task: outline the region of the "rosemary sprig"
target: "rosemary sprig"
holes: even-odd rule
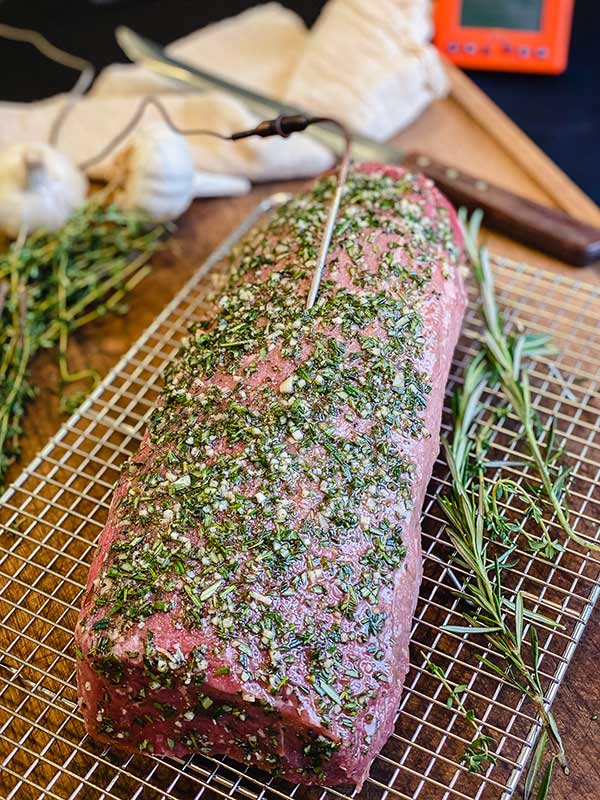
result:
[[[542,729],[525,782],[525,799],[529,800],[539,783],[536,800],[543,800],[548,796],[555,761],[568,773],[568,767],[560,734],[551,711],[546,707],[540,673],[540,656],[536,624],[557,628],[555,621],[526,608],[523,592],[513,592],[505,587],[502,580],[504,570],[509,569],[521,536],[525,537],[531,550],[552,559],[563,547],[552,539],[543,512],[552,509],[568,536],[587,548],[591,546],[571,529],[565,504],[567,470],[558,466],[559,451],[554,448],[554,424],[544,431],[533,407],[524,359],[549,352],[549,336],[527,334],[514,335],[505,331],[496,301],[487,251],[476,243],[482,215],[476,213],[468,224],[461,215],[468,254],[473,264],[481,295],[485,350],[478,354],[466,368],[462,385],[452,400],[452,440],[443,439],[443,445],[452,478],[450,491],[439,501],[448,522],[447,533],[456,551],[452,561],[467,575],[463,586],[452,589],[465,604],[462,613],[466,624],[444,626],[448,632],[481,636],[486,640],[491,656],[479,659],[489,670],[531,700],[539,715]],[[531,457],[524,463],[537,471],[541,482],[539,489],[526,488],[502,473],[512,462],[486,461],[492,420],[477,422],[481,413],[489,410],[482,398],[485,391],[499,382],[506,400],[522,424],[518,439]],[[500,509],[500,500],[505,495],[516,496],[525,508],[519,522],[512,522]],[[457,688],[450,686],[440,668],[429,668],[446,687],[453,704]],[[457,709],[481,732],[481,726],[461,702]],[[490,467],[501,470],[499,476],[492,480],[485,476]],[[533,520],[540,534],[532,534],[525,525]],[[471,753],[467,751],[462,762],[472,769]],[[551,744],[554,752],[545,767],[547,748]],[[496,543],[505,544],[504,552],[499,553]]]
[[[533,405],[528,373],[523,364],[524,357],[538,356],[549,352],[550,337],[545,334],[512,334],[505,331],[494,293],[494,285],[487,248],[478,244],[479,231],[483,214],[477,210],[467,222],[465,211],[461,210],[461,217],[466,249],[479,287],[482,304],[482,314],[485,325],[484,340],[487,359],[502,387],[502,391],[522,425],[524,442],[541,482],[541,495],[552,510],[567,537],[586,549],[600,552],[600,546],[578,535],[571,525],[565,495],[569,469],[556,467],[556,455],[552,448],[553,426],[548,429],[545,448],[541,443],[541,425]]]
[[[98,379],[97,373],[89,369],[73,373],[68,366],[67,351],[70,333],[109,311],[118,311],[124,297],[151,270],[146,262],[159,245],[165,230],[136,212],[126,212],[113,205],[106,205],[100,194],[72,216],[60,230],[54,233],[40,230],[13,244],[0,255],[0,485],[9,466],[18,455],[22,421],[27,402],[35,392],[28,379],[30,364],[37,351],[56,346],[61,386],[84,381],[86,389],[61,395],[62,411],[72,411]]]
[[[509,567],[509,560],[517,545],[516,540],[500,555],[490,555],[489,520],[485,515],[490,502],[490,484],[484,477],[484,466],[473,457],[476,439],[470,434],[482,407],[481,397],[493,375],[484,354],[479,354],[465,370],[463,385],[453,398],[453,441],[443,440],[443,446],[452,477],[452,484],[448,495],[440,497],[440,504],[448,522],[447,532],[455,551],[453,560],[468,576],[461,589],[452,589],[465,603],[463,614],[466,625],[447,625],[444,629],[451,633],[483,636],[494,655],[501,659],[503,667],[483,656],[480,661],[489,669],[531,700],[538,711],[546,737],[555,747],[555,757],[566,770],[567,764],[560,735],[551,711],[546,708],[540,676],[540,657],[535,622],[556,628],[553,620],[526,608],[522,593],[518,592],[514,598],[502,584],[502,572]],[[525,639],[525,628],[529,623],[529,645]]]

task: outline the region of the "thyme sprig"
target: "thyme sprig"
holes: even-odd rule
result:
[[[554,757],[566,771],[567,764],[560,734],[551,711],[546,707],[540,673],[540,656],[536,623],[557,628],[555,621],[526,608],[522,591],[514,594],[502,584],[502,572],[510,567],[510,559],[517,546],[516,539],[499,555],[493,555],[490,546],[495,539],[501,539],[501,531],[490,537],[490,528],[495,520],[487,514],[493,484],[486,480],[484,464],[474,459],[475,439],[471,432],[482,409],[482,395],[493,376],[484,354],[479,354],[465,370],[463,385],[456,393],[453,400],[453,440],[443,439],[443,446],[453,482],[447,495],[440,497],[439,502],[448,522],[447,533],[455,551],[453,561],[468,575],[461,589],[451,589],[466,604],[462,614],[466,625],[446,625],[443,629],[450,633],[484,636],[491,653],[503,663],[481,656],[481,663],[532,701],[538,711],[545,736],[544,741],[553,743],[555,751]],[[524,637],[529,624],[529,643]]]
[[[511,567],[521,537],[525,538],[532,552],[552,559],[564,547],[551,537],[545,514],[553,511],[566,535],[585,548],[596,549],[572,530],[566,505],[567,469],[559,465],[561,451],[555,447],[554,423],[544,430],[533,405],[525,358],[534,358],[550,352],[550,339],[547,335],[506,332],[496,301],[487,250],[477,245],[481,214],[475,213],[469,222],[461,215],[467,251],[473,266],[481,297],[485,347],[466,368],[462,385],[452,400],[452,438],[442,440],[452,479],[449,492],[439,500],[448,523],[447,534],[456,551],[453,560],[467,576],[461,587],[451,589],[464,603],[462,615],[466,624],[444,626],[447,632],[482,636],[486,640],[490,657],[480,657],[480,663],[530,700],[538,712],[542,728],[525,781],[525,799],[530,800],[537,786],[536,800],[547,798],[556,761],[568,773],[568,766],[559,730],[550,709],[546,706],[540,672],[541,661],[536,624],[558,627],[552,619],[526,608],[523,591],[514,592],[503,585],[503,572]],[[507,406],[495,411],[496,418],[511,409],[521,424],[517,441],[531,457],[524,463],[540,477],[540,487],[522,486],[504,473],[515,462],[486,460],[494,414],[482,423],[479,416],[490,411],[483,399],[484,392],[499,384]],[[468,747],[462,761],[473,771],[483,765],[492,740],[479,741],[483,728],[461,701],[456,708],[476,729],[474,758]],[[499,507],[504,495],[518,498],[524,508],[520,521],[512,521]],[[451,687],[440,667],[427,667],[443,683],[454,706],[458,690],[466,687]],[[489,478],[490,467],[500,471],[494,479]],[[530,522],[536,523],[537,535],[528,530]],[[545,757],[550,744],[554,752],[548,761]],[[498,543],[505,545],[500,553]]]
[[[461,762],[470,772],[478,773],[488,764],[496,764],[497,756],[489,749],[494,743],[493,738],[483,732],[481,723],[477,721],[474,710],[466,708],[462,700],[461,696],[468,688],[466,684],[452,684],[447,678],[443,670],[433,662],[422,652],[427,670],[436,677],[445,689],[448,696],[446,705],[449,709],[455,707],[461,716],[470,723],[474,730],[474,735],[471,741],[467,746],[461,758]]]
[[[554,428],[553,424],[544,432],[533,404],[528,372],[522,360],[527,357],[536,357],[550,352],[550,336],[546,334],[512,334],[505,329],[495,296],[494,285],[487,248],[479,245],[479,231],[483,214],[479,211],[475,211],[468,222],[462,209],[461,218],[467,254],[472,265],[479,289],[481,300],[481,311],[485,325],[483,340],[485,345],[487,361],[501,385],[502,391],[522,426],[524,443],[541,484],[540,496],[551,509],[567,537],[586,549],[600,552],[600,546],[580,536],[571,525],[566,498],[566,490],[569,474],[568,467],[556,467],[557,454],[553,447]]]
[[[122,311],[124,297],[151,271],[147,261],[158,246],[165,230],[137,212],[127,212],[104,202],[104,196],[100,194],[78,210],[57,233],[40,230],[15,242],[4,252],[0,253],[0,485],[9,466],[19,454],[23,417],[27,402],[36,392],[29,380],[29,370],[32,359],[39,350],[57,346],[57,358],[60,374],[61,390],[70,384],[84,382],[84,389],[61,395],[61,410],[72,411],[98,379],[98,374],[92,369],[70,372],[67,355],[70,333],[110,311]]]

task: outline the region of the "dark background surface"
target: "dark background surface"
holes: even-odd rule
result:
[[[600,0],[576,0],[573,36],[568,71],[561,76],[539,76],[477,72],[471,74],[478,84],[587,192],[600,204]],[[115,25],[123,23],[158,41],[166,43],[211,22],[237,13],[255,4],[257,0],[223,0],[209,3],[204,0],[123,0],[119,2],[83,0],[5,0],[0,6],[0,21],[41,31],[54,43],[69,51],[92,60],[98,68],[114,61],[126,61],[113,38]],[[0,40],[0,100],[34,100],[68,88],[73,83],[73,73],[44,59],[29,46]],[[284,0],[283,4],[299,12],[309,25],[314,22],[324,0]]]

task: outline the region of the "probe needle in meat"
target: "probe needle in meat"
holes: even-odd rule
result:
[[[335,119],[324,117],[306,117],[302,115],[281,115],[275,119],[262,122],[254,129],[234,134],[230,138],[235,140],[255,135],[265,137],[276,135],[286,138],[292,133],[302,131],[313,124],[330,124],[340,128],[345,140],[344,149],[341,156],[338,170],[336,187],[328,213],[320,245],[317,261],[306,302],[306,309],[310,310],[316,302],[329,249],[349,168],[350,160],[351,136],[345,127]]]

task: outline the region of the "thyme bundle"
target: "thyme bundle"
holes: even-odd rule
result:
[[[88,390],[98,382],[98,375],[91,369],[71,373],[68,365],[67,350],[70,333],[109,311],[123,311],[123,301],[127,293],[149,273],[148,259],[157,248],[165,229],[136,212],[125,212],[113,205],[105,205],[100,195],[75,213],[60,230],[52,233],[40,230],[12,244],[0,257],[0,485],[9,466],[19,454],[23,415],[27,402],[36,392],[29,379],[30,362],[39,350],[58,346],[57,355],[62,390],[69,384],[84,381]],[[62,409],[70,412],[84,395],[81,391],[62,395]]]
[[[503,584],[503,572],[511,567],[511,559],[522,537],[532,552],[553,559],[564,547],[552,537],[544,515],[553,512],[566,536],[589,550],[598,548],[573,531],[565,499],[569,470],[559,464],[560,450],[556,448],[553,421],[544,429],[533,406],[525,359],[550,353],[550,338],[544,334],[513,334],[506,331],[497,305],[487,249],[477,245],[481,216],[477,211],[469,221],[461,214],[466,247],[480,291],[484,326],[484,348],[465,369],[463,384],[452,400],[452,440],[442,440],[452,480],[449,492],[439,500],[447,522],[447,533],[456,552],[452,559],[467,576],[460,589],[452,589],[463,602],[462,613],[465,624],[444,626],[447,632],[483,636],[492,658],[481,657],[479,662],[534,703],[543,727],[526,777],[524,795],[529,800],[537,789],[536,800],[547,799],[556,762],[568,773],[566,757],[557,724],[546,703],[540,673],[540,655],[536,625],[558,627],[554,621],[527,608],[522,591],[514,592]],[[502,416],[512,411],[520,424],[518,439],[528,459],[518,462],[485,460],[492,420],[481,424],[477,418],[486,407],[481,399],[486,389],[499,385],[506,403],[495,415]],[[475,734],[461,761],[474,772],[495,761],[491,737],[486,736],[473,711],[466,708],[460,695],[467,691],[467,685],[452,686],[439,666],[426,661],[426,668],[441,682],[448,694],[448,701],[474,728]],[[523,486],[505,475],[506,468],[525,464],[539,479],[539,487]],[[518,521],[511,520],[499,509],[502,496],[516,496],[525,508]],[[492,554],[492,544],[498,541],[506,546],[501,555]],[[500,472],[492,481],[484,473],[492,467]],[[544,757],[550,743],[554,752],[549,760]],[[526,524],[533,522],[538,533],[532,533]]]

